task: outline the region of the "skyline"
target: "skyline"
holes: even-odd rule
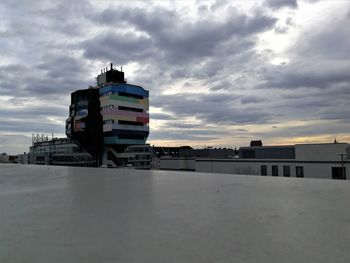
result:
[[[33,133],[54,134],[63,138],[71,92],[93,85],[100,70],[113,62],[116,67],[122,66],[129,83],[142,86],[150,91],[150,135],[147,143],[166,146],[189,145],[196,147],[211,146],[231,148],[248,145],[250,140],[261,139],[265,145],[317,142],[350,141],[350,91],[350,54],[350,1],[304,1],[272,0],[266,1],[136,1],[126,4],[107,1],[81,1],[74,3],[63,1],[56,3],[22,1],[22,5],[15,5],[6,0],[0,3],[1,26],[0,31],[1,40],[0,45],[0,152],[15,153],[27,152]]]

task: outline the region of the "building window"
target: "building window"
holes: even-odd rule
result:
[[[267,176],[267,166],[265,165],[261,165],[261,176]]]
[[[303,178],[304,176],[303,166],[296,166],[296,177]]]
[[[278,166],[274,165],[272,167],[272,176],[278,176]]]
[[[283,176],[286,177],[290,177],[290,166],[283,166]]]
[[[104,125],[109,124],[114,124],[114,120],[107,120],[103,121],[103,123]]]
[[[335,179],[346,180],[346,172],[345,167],[332,167],[332,179]]]

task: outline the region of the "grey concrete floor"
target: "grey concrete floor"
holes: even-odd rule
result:
[[[194,262],[350,262],[350,183],[345,181],[293,178],[283,178],[183,172],[153,171],[20,165],[0,165],[0,262],[36,262]]]

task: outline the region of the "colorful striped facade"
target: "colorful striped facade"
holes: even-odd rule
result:
[[[102,164],[115,167],[124,165],[125,161],[121,155],[129,145],[145,145],[149,132],[149,92],[139,86],[127,84],[124,78],[124,72],[114,69],[111,63],[110,70],[104,69],[97,77],[97,86],[88,89],[75,91],[71,95],[70,117],[66,120],[66,132],[67,136],[94,156],[97,167]]]
[[[103,120],[103,130],[104,144],[109,145],[128,145],[145,144],[147,138],[149,133],[149,99],[149,92],[138,86],[122,83],[109,83],[99,88],[101,113]]]

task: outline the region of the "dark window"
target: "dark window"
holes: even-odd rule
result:
[[[267,166],[265,165],[261,165],[261,176],[266,176],[267,174]]]
[[[346,180],[346,172],[345,167],[332,167],[332,179],[335,179]]]
[[[119,120],[118,123],[121,124],[130,125],[139,126],[143,126],[144,124],[140,122],[127,121]]]
[[[45,161],[45,157],[43,156],[37,156],[36,159],[37,162],[41,162]]]
[[[286,177],[290,177],[290,166],[283,166],[283,176]]]
[[[303,178],[304,176],[303,166],[296,166],[296,177]]]
[[[118,92],[118,95],[121,96],[135,98],[139,99],[143,99],[143,96],[134,94],[126,93],[122,92]]]
[[[139,112],[143,112],[143,109],[134,108],[121,106],[118,106],[119,111],[120,110],[129,111]]]
[[[278,166],[273,165],[272,168],[272,176],[278,176]]]
[[[117,136],[119,137],[117,138],[122,139],[138,139],[142,140],[144,139],[144,135],[130,134],[122,134]]]

